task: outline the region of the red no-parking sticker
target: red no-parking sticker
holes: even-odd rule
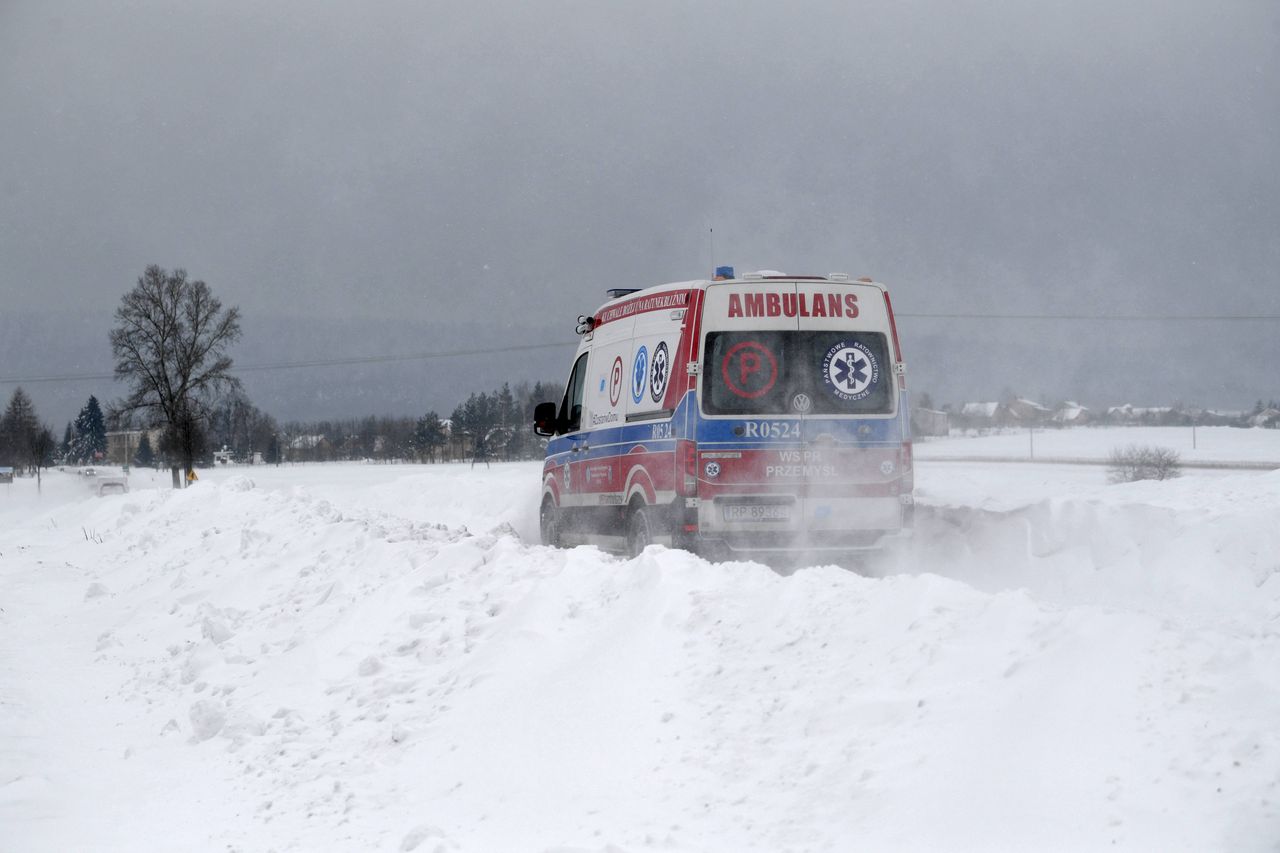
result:
[[[616,407],[619,402],[623,376],[623,364],[620,356],[615,358],[611,371],[610,380],[609,394],[611,406]]]
[[[768,392],[776,382],[778,374],[778,366],[776,357],[768,347],[758,341],[743,341],[730,348],[722,360],[721,368],[722,376],[729,390],[737,396],[748,399],[759,398]]]

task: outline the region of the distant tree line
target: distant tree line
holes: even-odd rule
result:
[[[941,415],[950,428],[984,430],[994,428],[1026,427],[1119,426],[1222,426],[1280,428],[1280,402],[1259,399],[1251,411],[1230,411],[1205,408],[1178,401],[1164,406],[1138,407],[1129,404],[1105,407],[1090,408],[1071,401],[1062,401],[1046,406],[1006,390],[998,401],[945,404],[936,410],[929,393],[920,393],[913,401],[913,423],[924,424],[932,420],[924,415],[931,412]]]
[[[446,419],[433,410],[419,416],[389,416],[290,422],[283,425],[254,405],[238,388],[207,404],[205,415],[177,430],[157,419],[137,428],[126,419],[105,415],[95,395],[89,398],[74,421],[66,423],[61,443],[40,421],[28,394],[18,387],[0,419],[0,466],[13,466],[20,476],[49,466],[124,465],[151,468],[185,465],[188,452],[194,465],[209,466],[218,458],[235,463],[264,463],[367,460],[428,463],[466,460],[493,461],[541,458],[544,444],[530,429],[535,404],[562,396],[559,383],[523,382],[486,392],[471,393]]]
[[[207,421],[207,429],[199,429],[200,459],[211,456],[212,451],[227,451],[233,460],[251,462],[260,456],[264,462],[280,462],[280,429],[275,419],[254,406],[238,388],[211,408]]]
[[[557,384],[520,382],[513,387],[508,383],[491,392],[474,392],[456,406],[447,419],[432,410],[419,417],[377,417],[309,422],[296,421],[284,424],[282,457],[288,461],[329,461],[352,460],[407,461],[426,463],[467,460],[516,460],[542,457],[543,446],[530,428],[536,403],[559,398],[563,388]]]

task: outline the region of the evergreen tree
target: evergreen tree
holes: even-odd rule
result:
[[[90,434],[90,449],[95,459],[100,455],[105,458],[108,448],[107,431],[103,412],[96,397],[91,395],[86,405],[87,413],[87,418]]]
[[[539,381],[535,383],[525,402],[525,410],[523,416],[523,423],[531,423],[533,419],[535,406],[542,402],[553,402],[558,405],[563,395],[563,385],[556,383]]]
[[[15,390],[3,415],[0,419],[0,460],[6,461],[16,469],[34,469],[39,463],[38,454],[41,425],[37,417],[32,400],[20,386]]]
[[[267,446],[266,457],[265,461],[270,464],[279,465],[281,461],[281,449],[278,435],[272,434]]]
[[[466,414],[464,404],[459,404],[454,410],[450,418],[449,431],[451,454],[451,458],[457,459],[462,458],[465,452]]]
[[[493,433],[498,421],[498,405],[501,399],[497,393],[492,397],[482,391],[478,394],[472,393],[462,407],[463,423],[463,431],[470,437],[473,459],[485,460],[491,457],[493,449]]]
[[[154,466],[155,462],[155,457],[148,434],[144,432],[141,438],[133,460],[134,465],[141,468],[149,468]]]
[[[436,412],[432,411],[417,420],[412,438],[413,448],[420,458],[424,456],[431,461],[435,461],[435,449],[444,445],[446,438],[443,425]]]
[[[71,458],[77,464],[88,464],[106,457],[107,443],[105,420],[96,396],[91,396],[77,417],[74,426],[74,436],[71,443]]]
[[[58,449],[58,456],[64,463],[68,461],[71,453],[74,439],[74,435],[72,423],[68,422],[65,429],[63,439]]]
[[[508,384],[504,382],[503,386],[494,396],[495,408],[494,419],[499,426],[512,427],[519,420],[514,396]]]

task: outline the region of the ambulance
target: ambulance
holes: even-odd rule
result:
[[[547,437],[539,523],[544,544],[593,544],[635,555],[652,543],[685,548],[718,560],[739,555],[833,554],[875,549],[909,530],[913,506],[913,470],[905,371],[889,295],[880,283],[843,274],[796,276],[764,272],[735,277],[732,268],[720,267],[714,279],[608,291],[610,299],[593,315],[579,317],[580,342],[560,402],[539,403],[534,414],[534,432]]]

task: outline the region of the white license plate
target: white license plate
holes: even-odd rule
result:
[[[790,520],[792,507],[788,504],[730,504],[723,507],[724,519],[729,522],[746,521],[785,521]]]

